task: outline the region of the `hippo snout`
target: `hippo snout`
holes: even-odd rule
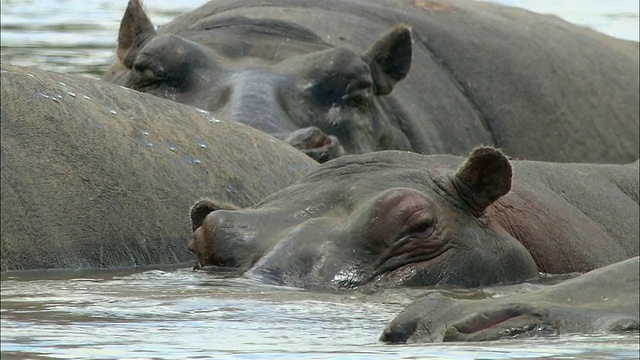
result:
[[[187,248],[197,256],[198,262],[195,269],[211,266],[226,268],[233,268],[237,270],[244,271],[254,264],[272,245],[260,234],[275,221],[268,219],[256,222],[255,215],[250,212],[238,210],[224,210],[205,202],[200,202],[192,208],[192,225],[193,229],[192,239],[188,242]]]
[[[288,134],[283,140],[292,146],[300,150],[318,162],[325,162],[339,157],[344,155],[345,151],[336,136],[326,134],[317,127],[313,126],[308,127],[296,130]]]
[[[206,215],[201,225],[193,231],[193,237],[186,247],[197,255],[200,267],[211,265],[225,267],[236,267],[243,263],[243,256],[244,252],[237,251],[243,248],[243,242],[250,242],[252,237],[250,233],[246,231],[248,227],[237,225],[228,215],[229,211],[221,210],[216,210]]]

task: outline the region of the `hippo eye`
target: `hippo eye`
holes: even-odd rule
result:
[[[407,235],[422,238],[426,238],[430,236],[434,231],[434,222],[430,219],[426,219],[413,226]]]
[[[368,95],[370,89],[372,89],[373,84],[370,78],[359,78],[349,83],[346,88],[346,94],[341,99],[346,102],[355,100],[360,99]]]
[[[166,76],[164,69],[159,63],[152,61],[149,57],[145,56],[139,56],[136,60],[133,65],[133,69],[145,78],[148,79],[160,79]]]

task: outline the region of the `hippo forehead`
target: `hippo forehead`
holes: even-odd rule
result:
[[[411,188],[432,196],[442,197],[449,201],[453,201],[439,185],[438,180],[444,178],[448,172],[454,170],[460,162],[460,158],[454,156],[446,155],[425,157],[418,154],[402,151],[381,151],[373,153],[356,155],[348,155],[331,161],[324,164],[296,184],[265,199],[253,208],[270,207],[285,209],[293,209],[294,207],[311,208],[318,207],[316,213],[333,208],[339,208],[348,210],[360,203],[380,193],[393,188]]]
[[[176,32],[182,37],[210,47],[222,55],[232,59],[247,57],[262,58],[266,60],[282,60],[292,56],[302,55],[332,47],[310,30],[300,25],[291,22],[274,19],[256,19],[239,16],[232,16],[219,18],[214,15],[201,19],[187,29]],[[157,32],[166,33],[171,30],[161,28]]]

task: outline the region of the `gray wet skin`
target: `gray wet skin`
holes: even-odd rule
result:
[[[123,18],[119,35],[118,56],[123,65],[132,70],[116,82],[135,89],[205,109],[213,110],[224,118],[239,119],[256,128],[280,138],[319,161],[325,161],[349,153],[369,152],[377,149],[394,147],[409,148],[409,140],[399,133],[393,114],[387,114],[374,98],[389,94],[395,84],[406,76],[411,64],[411,35],[408,25],[399,25],[388,31],[361,53],[340,47],[336,49],[302,28],[290,29],[285,42],[307,41],[306,50],[289,59],[261,59],[250,53],[246,54],[249,60],[243,63],[244,50],[227,48],[223,54],[196,41],[172,34],[157,34],[137,1],[131,1]],[[271,31],[288,25],[280,21],[264,22],[233,18],[216,26],[271,26]]]
[[[282,0],[267,2],[260,0],[234,0],[212,1],[156,29],[137,0],[130,1],[124,14],[118,36],[117,60],[102,78],[107,81],[210,111],[212,115],[246,124],[280,138],[321,162],[343,155],[390,149],[409,150],[420,153],[465,155],[480,143],[501,148],[515,158],[564,162],[626,163],[638,158],[639,124],[637,43],[615,39],[559,19],[508,7],[466,0],[432,2],[396,0]]]
[[[587,273],[572,279],[531,292],[510,294],[496,298],[473,300],[457,299],[436,293],[415,301],[399,314],[383,331],[380,340],[389,343],[411,343],[465,341],[486,341],[521,337],[581,333],[612,333],[639,332],[639,258],[635,257]]]
[[[508,282],[518,282],[537,277],[539,273],[566,273],[587,271],[638,255],[638,163],[627,165],[564,164],[524,161],[510,161],[497,149],[485,147],[475,149],[467,159],[448,155],[425,156],[407,152],[392,151],[346,156],[328,162],[297,183],[271,196],[249,209],[228,211],[211,201],[203,200],[194,206],[191,213],[193,238],[188,247],[198,258],[197,268],[210,265],[235,269],[246,276],[271,283],[308,288],[345,289],[444,284],[472,287]]]
[[[120,267],[173,264],[192,260],[192,254],[185,249],[185,238],[189,238],[189,219],[185,214],[195,199],[204,196],[237,206],[249,206],[299,179],[317,165],[311,158],[255,129],[233,122],[216,119],[210,114],[181,104],[82,76],[2,64],[0,98],[2,151],[1,156],[2,170],[0,174],[1,271],[48,269],[116,268]]]

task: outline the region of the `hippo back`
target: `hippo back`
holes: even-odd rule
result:
[[[194,201],[203,196],[240,207],[251,205],[267,195],[286,186],[311,170],[316,165],[310,158],[276,139],[244,125],[214,118],[209,113],[180,104],[79,76],[64,75],[27,68],[2,65],[1,229],[2,271],[51,268],[113,267],[183,262],[192,259],[185,246],[190,236],[189,217],[185,214]]]
[[[557,163],[525,161],[513,161],[514,180],[511,192],[499,200],[495,206],[489,210],[488,216],[494,218],[519,239],[531,253],[542,272],[559,273],[591,270],[640,255],[640,236],[637,231],[640,226],[640,202],[638,192],[640,185],[638,163],[626,165],[604,164]]]

